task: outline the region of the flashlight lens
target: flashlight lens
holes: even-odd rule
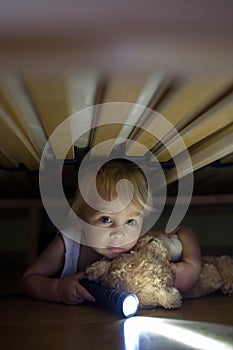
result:
[[[139,302],[137,296],[133,294],[129,294],[124,300],[123,303],[122,308],[124,316],[127,317],[133,316],[137,311],[139,304]]]

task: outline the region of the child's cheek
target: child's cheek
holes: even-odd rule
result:
[[[85,244],[91,247],[96,247],[103,248],[106,246],[105,241],[109,234],[109,230],[107,229],[95,227],[87,224],[85,228],[84,229],[84,234]]]

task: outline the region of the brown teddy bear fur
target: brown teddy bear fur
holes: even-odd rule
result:
[[[167,250],[159,239],[149,235],[146,235],[138,240],[137,244],[131,252],[124,254],[113,260],[107,260],[97,261],[87,268],[86,272],[88,279],[110,287],[136,294],[138,297],[141,309],[146,308],[153,308],[159,306],[166,308],[177,308],[181,306],[183,298],[197,298],[208,294],[217,290],[221,290],[222,294],[233,296],[233,258],[227,255],[218,257],[210,256],[202,256],[202,266],[200,276],[197,282],[189,292],[183,295],[173,286],[174,282],[174,276],[167,263],[168,258],[168,254]]]

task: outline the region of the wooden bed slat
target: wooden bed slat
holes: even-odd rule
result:
[[[230,163],[230,161],[233,165],[233,153],[227,156],[222,159],[221,158],[221,162],[224,164],[225,163]]]
[[[35,105],[36,109],[48,137],[52,134],[55,129],[67,118],[69,117],[70,113],[68,101],[68,95],[67,88],[64,77],[27,75],[25,73],[24,79],[28,90],[34,105]],[[63,159],[65,141],[70,144],[72,144],[71,140],[70,126],[69,125],[63,128],[61,138],[59,137],[52,145],[55,156],[59,159]],[[73,148],[72,146],[67,154],[67,158],[73,159],[74,155]]]
[[[6,74],[1,77],[0,88],[3,95],[1,101],[4,96],[4,105],[18,126],[29,140],[39,155],[41,155],[47,140],[44,130],[28,94],[24,86],[23,80],[18,76],[11,74]]]
[[[186,158],[180,158],[180,164],[182,165],[183,171],[179,173],[179,177],[183,177],[191,172],[201,168],[204,166],[224,157],[233,152],[233,124],[213,135],[206,140],[197,145],[189,152],[191,158],[192,164],[192,168],[186,166]],[[172,168],[167,174],[167,183],[173,182],[177,180],[176,168]]]
[[[150,108],[154,108],[158,102],[168,85],[169,85],[170,81],[164,74],[154,74],[148,78],[145,85],[138,98],[134,107],[131,112],[127,118],[126,123],[121,130],[119,134],[119,138],[123,138],[128,139],[126,138],[134,139],[137,133],[140,126],[144,124],[151,112]],[[144,106],[148,108],[142,114],[142,110],[141,106]]]
[[[5,168],[13,168],[18,166],[18,163],[8,154],[7,154],[6,150],[5,150],[3,145],[1,145],[0,148],[0,165]]]
[[[68,103],[70,114],[71,115],[96,104],[96,99],[100,76],[96,72],[78,73],[74,73],[69,75],[66,80],[68,95]],[[81,135],[78,140],[75,141],[75,145],[80,148],[86,148],[89,146],[91,137],[91,130],[94,116],[93,109],[88,109],[85,111],[85,115],[83,114],[73,123],[71,123],[71,131],[73,138],[76,133],[77,128]],[[89,129],[88,133],[83,131]]]
[[[233,103],[232,82],[228,77],[216,77],[192,78],[181,81],[168,77],[163,74],[138,74],[134,76],[127,74],[111,73],[108,80],[103,80],[104,76],[95,71],[70,71],[55,75],[26,74],[22,77],[14,74],[1,74],[0,79],[0,166],[7,168],[17,168],[21,162],[30,170],[39,170],[40,157],[47,139],[59,124],[71,115],[81,110],[99,103],[110,102],[125,102],[134,103],[135,107],[126,108],[126,113],[111,119],[111,108],[106,112],[98,108],[96,113],[92,109],[72,124],[67,124],[67,129],[62,131],[59,140],[53,147],[56,157],[63,160],[63,140],[71,144],[78,130],[90,129],[75,142],[82,156],[90,149],[94,155],[108,155],[111,150],[111,146],[100,148],[97,152],[91,148],[110,138],[114,139],[112,146],[119,144],[124,139],[129,139],[127,151],[128,156],[141,156],[145,154],[141,144],[154,153],[158,161],[165,162],[172,159],[184,165],[180,177],[184,176],[193,170],[180,161],[182,152],[172,130],[164,128],[163,119],[150,119],[151,109],[142,114],[141,106],[150,107],[163,114],[178,130],[190,153],[194,171],[198,170],[196,174],[196,180],[201,193],[210,193],[216,189],[216,194],[221,192],[221,187],[219,183],[223,183],[222,191],[226,191],[231,188],[232,167],[219,169],[205,166],[220,158],[222,162],[233,162]],[[0,188],[6,187],[13,196],[37,196],[34,184],[39,180],[27,172],[13,173],[0,169],[1,173]],[[76,179],[74,175],[75,164],[72,168],[64,168],[64,187],[68,194],[72,193]],[[176,167],[165,171],[168,184],[171,184],[177,180]],[[107,122],[106,126],[93,129],[98,121]],[[73,147],[71,147],[66,159],[74,159]],[[130,145],[131,140],[139,142],[139,146],[134,144]],[[115,125],[110,125],[114,119],[118,120]],[[158,137],[151,135],[159,130]],[[7,191],[3,191],[2,198],[7,195]],[[168,151],[172,149],[172,157]],[[166,143],[164,147],[161,140]]]
[[[143,145],[149,150],[151,149],[156,150],[162,146],[161,141],[166,142],[174,136],[175,132],[180,130],[190,123],[203,111],[227,91],[228,91],[232,84],[232,80],[228,77],[220,78],[191,78],[180,84],[180,87],[175,87],[174,91],[170,94],[157,106],[156,111],[163,117],[167,119],[171,124],[170,130],[166,132],[161,131],[161,138],[156,136],[160,128],[163,129],[162,123],[160,123],[156,114],[145,122],[143,126],[144,130],[140,130],[134,139],[134,140]],[[142,156],[145,154],[142,149],[135,144],[127,148],[129,156]],[[173,126],[177,129],[173,131]]]
[[[40,159],[36,152],[29,141],[7,113],[0,105],[0,121],[1,125],[0,130],[0,141],[7,153],[11,158],[16,160],[18,164],[23,162],[30,170],[34,170],[38,169]]]
[[[187,148],[195,144],[204,139],[210,135],[220,130],[233,123],[233,93],[228,96],[212,108],[202,115],[201,115],[179,133],[185,143]],[[178,154],[182,151],[179,140],[180,140],[180,137],[175,137],[168,142],[163,148],[155,153],[158,160],[164,162],[170,160],[171,156],[168,150],[172,150],[173,157]]]
[[[144,88],[147,81],[148,77],[147,75],[141,75],[137,76],[127,75],[112,74],[108,80],[107,85],[103,99],[101,102],[103,103],[116,102],[120,102],[137,103],[138,100]],[[132,106],[127,106],[122,111],[121,116],[119,113],[116,117],[115,113],[111,113],[110,107],[104,108],[100,107],[97,111],[96,116],[96,120],[94,121],[94,125],[98,125],[104,123],[108,123],[105,125],[99,126],[94,130],[91,146],[93,148],[97,145],[100,144],[109,139],[113,139],[116,140],[119,135],[121,131],[123,126],[127,123],[127,119],[132,111]],[[111,150],[106,145],[97,149],[93,149],[92,150],[92,155],[108,155]],[[116,121],[118,122],[113,125],[108,125]],[[115,141],[111,144],[114,145]]]
[[[175,89],[172,95],[165,102],[158,106],[157,111],[170,121],[173,126],[176,126],[177,130],[181,130],[185,126],[204,110],[210,106],[222,95],[232,86],[232,79],[227,76],[218,76],[214,77],[192,78],[188,79],[181,84],[180,88]]]

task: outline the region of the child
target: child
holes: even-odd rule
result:
[[[83,224],[81,228],[82,234],[82,239],[81,243],[71,239],[63,233],[59,233],[46,249],[38,258],[35,263],[26,270],[23,276],[22,283],[24,292],[31,297],[52,302],[63,302],[71,305],[80,304],[86,300],[95,301],[94,297],[78,282],[85,277],[85,269],[95,261],[102,259],[112,259],[131,250],[135,245],[142,232],[143,224],[151,204],[146,178],[140,168],[135,164],[127,160],[114,159],[107,162],[99,170],[96,177],[96,187],[103,201],[94,195],[87,181],[88,175],[84,179],[83,186],[87,200],[85,200],[78,189],[72,208],[80,218]],[[181,244],[181,252],[177,262],[167,262],[175,275],[175,285],[181,292],[185,292],[193,286],[200,273],[200,250],[198,242],[194,233],[190,228],[178,227],[169,235],[165,235],[165,230],[151,230],[147,234],[160,235],[169,249],[176,244],[177,238]]]

